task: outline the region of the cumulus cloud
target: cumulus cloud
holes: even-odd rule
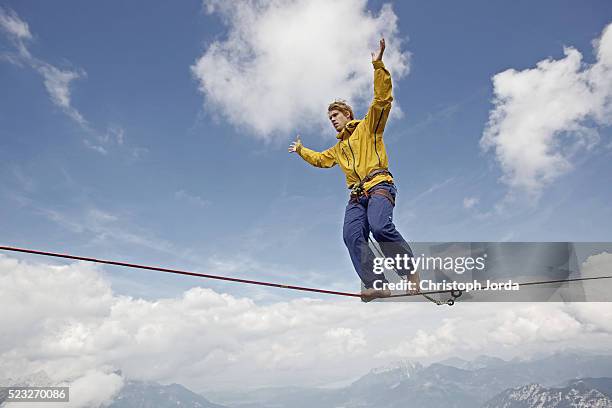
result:
[[[376,50],[381,33],[387,39],[385,62],[396,80],[407,74],[409,54],[400,50],[402,42],[398,32],[397,18],[390,5],[384,5],[377,16],[368,11],[366,0],[343,0],[331,2],[322,0],[278,0],[274,1],[254,0],[238,2],[207,0],[205,4],[209,13],[219,14],[228,29],[226,38],[212,43],[191,68],[206,99],[206,106],[221,114],[232,124],[260,138],[268,140],[288,131],[318,127],[326,122],[325,109],[334,98],[343,98],[361,108],[372,98],[372,68],[370,62],[370,52]]]
[[[465,341],[456,336],[457,332],[456,319],[445,319],[439,327],[429,332],[425,330],[418,330],[413,337],[401,342],[394,347],[380,352],[376,355],[380,357],[411,358],[428,358],[445,355],[454,349],[459,341]]]
[[[591,331],[595,332],[612,333],[612,308],[608,307],[606,303],[594,302],[584,302],[582,303],[576,303],[571,306],[571,312],[575,317],[579,321]]]
[[[69,402],[49,402],[29,403],[28,408],[51,408],[55,407],[70,408],[100,407],[109,405],[113,399],[123,386],[124,380],[118,373],[95,370],[90,370],[77,377],[66,381],[58,382],[50,381],[48,375],[43,371],[34,374],[20,379],[0,381],[1,386],[13,386],[17,383],[18,385],[69,387]],[[1,406],[4,408],[19,408],[24,406],[23,402],[6,402]]]
[[[374,319],[378,312],[371,308],[356,310],[354,302],[325,302],[306,298],[260,306],[247,298],[239,298],[198,287],[189,290],[179,297],[150,301],[115,295],[98,267],[80,263],[63,266],[28,263],[0,255],[0,325],[4,328],[0,334],[0,364],[6,377],[17,378],[41,371],[48,373],[54,383],[71,382],[95,372],[107,376],[119,368],[127,378],[162,381],[176,381],[198,389],[206,386],[229,386],[239,379],[245,380],[250,376],[264,382],[280,372],[290,376],[295,370],[319,371],[321,356],[326,356],[330,362],[330,372],[340,372],[331,366],[348,357],[363,356],[369,343],[367,336],[360,329],[361,321]]]
[[[514,191],[520,190],[527,193],[533,198],[537,198],[544,187],[571,169],[577,154],[596,145],[599,140],[598,126],[609,126],[612,122],[612,24],[605,28],[600,38],[595,42],[596,52],[596,62],[591,65],[585,64],[579,51],[571,47],[564,48],[565,57],[557,60],[548,59],[538,62],[536,67],[521,71],[510,69],[493,76],[494,107],[490,114],[480,145],[485,151],[493,150],[503,172],[502,181]]]
[[[232,388],[237,383],[247,383],[251,386],[289,385],[320,385],[347,379],[347,371],[359,376],[374,367],[400,359],[438,359],[458,354],[498,354],[501,346],[512,349],[520,345],[520,354],[588,344],[596,348],[598,340],[604,350],[610,343],[611,329],[605,320],[612,311],[608,303],[595,308],[558,305],[461,304],[451,308],[437,308],[428,303],[371,303],[366,305],[350,300],[300,298],[288,301],[261,303],[199,287],[191,288],[179,296],[149,300],[116,295],[100,267],[78,262],[61,266],[26,262],[0,255],[0,350],[0,365],[4,377],[20,378],[47,372],[51,384],[70,384],[73,406],[96,406],[114,396],[127,379],[181,383],[197,391]]]
[[[329,329],[325,332],[324,337],[327,346],[326,350],[329,356],[334,356],[346,354],[350,355],[358,351],[364,350],[367,344],[364,334],[362,330],[342,327]]]
[[[548,352],[568,348],[602,347],[605,351],[612,335],[612,325],[609,320],[612,315],[612,306],[608,303],[585,302],[564,304],[558,303],[514,303],[460,304],[455,307],[461,309],[461,315],[451,318],[445,318],[435,327],[420,329],[376,354],[380,358],[389,357],[415,359],[440,359],[446,356],[484,354],[497,355],[520,346],[521,350],[518,354],[528,355],[534,352]]]
[[[514,310],[509,310],[499,316],[498,323],[489,334],[489,340],[505,346],[517,346],[523,344],[541,342],[556,342],[579,337],[584,328],[577,319],[568,312],[551,303],[537,306],[529,306]]]
[[[67,407],[93,407],[104,406],[111,402],[113,397],[118,393],[123,386],[124,382],[123,378],[116,373],[108,373],[92,370],[87,372],[82,376],[71,382],[59,385],[69,386],[70,390],[70,400]]]
[[[597,254],[589,256],[581,266],[581,276],[588,278],[610,276],[610,271],[612,271],[612,254],[606,252],[602,252]],[[586,299],[592,302],[597,302],[604,301],[609,298],[609,292],[612,285],[609,280],[588,280],[581,283]]]

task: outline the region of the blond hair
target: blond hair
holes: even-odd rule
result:
[[[347,104],[345,100],[339,99],[335,99],[328,107],[328,112],[332,111],[333,110],[339,110],[345,115],[349,117],[349,119],[353,120],[354,118],[354,114],[351,106]]]

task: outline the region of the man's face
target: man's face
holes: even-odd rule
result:
[[[336,130],[338,132],[343,131],[341,130],[345,127],[346,123],[350,121],[350,118],[343,113],[342,111],[334,109],[328,112],[328,116],[333,126]]]

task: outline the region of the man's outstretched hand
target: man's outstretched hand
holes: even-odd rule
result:
[[[379,43],[380,48],[379,49],[378,55],[375,56],[375,53],[372,53],[372,61],[382,61],[383,54],[385,49],[385,39],[383,38],[382,37]]]
[[[289,153],[293,153],[298,151],[301,148],[302,144],[299,134],[297,137],[295,141],[291,143],[288,149]]]

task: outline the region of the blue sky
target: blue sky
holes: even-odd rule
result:
[[[191,68],[206,54],[218,60],[226,54],[210,54],[214,42],[227,45],[228,36],[237,25],[236,15],[216,3],[74,2],[2,2],[3,11],[27,24],[31,38],[22,40],[36,64],[18,58],[15,37],[4,31],[0,43],[3,58],[0,64],[0,198],[2,242],[6,244],[291,283],[339,288],[357,284],[341,238],[341,224],[347,193],[340,171],[310,168],[296,156],[287,154],[286,147],[298,131],[306,145],[320,151],[336,141],[333,129],[295,113],[303,109],[290,81],[270,91],[295,103],[294,110],[271,112],[265,101],[247,108],[267,110],[272,130],[266,133],[231,118],[248,107],[237,105],[229,109],[211,96],[216,89],[201,92],[202,80]],[[581,52],[585,66],[598,62],[592,42],[600,37],[612,14],[610,2],[594,1],[584,8],[568,1],[508,3],[477,1],[466,4],[443,2],[400,2],[391,6],[396,31],[387,37],[396,54],[406,56],[403,75],[394,77],[396,109],[403,114],[392,118],[385,133],[391,165],[400,192],[395,217],[398,228],[409,241],[513,240],[518,241],[609,241],[612,224],[611,197],[611,131],[605,122],[587,114],[579,122],[599,136],[595,142],[572,143],[572,129],[557,128],[553,146],[567,147],[569,168],[553,173],[549,181],[527,191],[503,181],[504,170],[493,150],[486,151],[479,145],[494,107],[493,76],[508,69],[523,71],[546,59],[564,60],[564,45]],[[115,291],[152,298],[171,296],[202,281],[108,269]],[[37,64],[47,64],[76,77],[68,83],[69,103],[63,106],[54,101]],[[205,282],[230,293],[247,293],[258,299],[278,299],[293,294]],[[385,24],[392,20],[378,18],[383,2],[355,2],[357,17]],[[312,60],[338,50],[333,42],[308,44],[309,36],[302,33]],[[362,53],[348,53],[368,80],[370,35]],[[365,113],[369,89],[336,96],[353,98],[358,115]],[[338,35],[344,32],[342,10],[331,9]],[[275,67],[282,77],[283,59],[275,58]],[[330,66],[330,73],[343,72],[336,66]],[[310,34],[317,39],[317,25]]]

